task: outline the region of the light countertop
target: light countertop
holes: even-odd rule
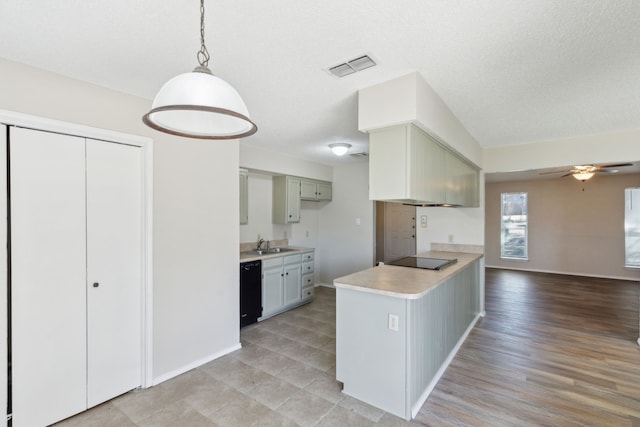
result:
[[[343,288],[407,299],[415,299],[419,298],[466,267],[473,262],[481,258],[483,254],[475,253],[432,251],[427,251],[416,256],[445,259],[457,258],[458,262],[440,271],[389,265],[381,265],[335,279],[333,283],[338,288]]]

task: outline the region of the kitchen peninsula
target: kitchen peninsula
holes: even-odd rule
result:
[[[482,253],[430,251],[417,256],[445,259],[457,259],[456,263],[440,271],[389,265],[382,265],[336,279],[336,346],[337,380],[344,384],[344,393],[405,419],[412,419],[424,402],[479,317],[483,315],[480,266]]]

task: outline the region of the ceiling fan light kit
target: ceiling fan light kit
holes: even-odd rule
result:
[[[540,173],[541,175],[559,173],[566,173],[560,177],[572,176],[577,180],[584,182],[593,177],[597,173],[613,174],[619,172],[616,168],[622,167],[633,166],[633,163],[619,163],[621,164],[597,165],[579,165],[573,166],[573,168],[569,170],[545,172]]]
[[[161,132],[185,137],[203,139],[235,139],[249,136],[257,132],[257,126],[251,120],[246,105],[236,90],[225,81],[213,75],[207,65],[210,57],[204,42],[204,0],[201,0],[200,12],[201,20],[200,32],[201,36],[201,47],[197,54],[199,65],[191,72],[178,75],[164,84],[154,99],[151,110],[143,116],[143,122],[148,126]]]

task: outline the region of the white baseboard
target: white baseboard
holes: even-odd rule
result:
[[[237,344],[231,347],[222,350],[206,357],[202,358],[184,366],[172,371],[154,378],[153,383],[154,386],[173,378],[198,367],[203,365],[241,348],[241,343],[237,343]]]
[[[603,275],[587,274],[583,273],[549,270],[539,269],[523,268],[489,265],[485,265],[485,268],[501,269],[506,270],[520,271],[533,272],[555,274],[588,277],[617,280],[633,281],[637,281],[637,279],[626,277],[613,276]]]

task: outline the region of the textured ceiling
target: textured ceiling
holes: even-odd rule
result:
[[[328,143],[343,141],[353,144],[352,152],[367,151],[366,136],[357,131],[357,90],[418,70],[484,148],[640,128],[640,0],[546,0],[524,1],[502,0],[327,0],[320,2],[292,0],[267,1],[206,0],[206,44],[212,56],[211,69],[239,90],[260,130],[243,142],[330,164],[358,160],[351,158],[339,159],[329,153]],[[0,2],[0,56],[151,100],[164,81],[195,66],[199,42],[199,2],[195,0],[5,0]],[[325,69],[368,52],[380,65],[341,79],[330,75]]]

